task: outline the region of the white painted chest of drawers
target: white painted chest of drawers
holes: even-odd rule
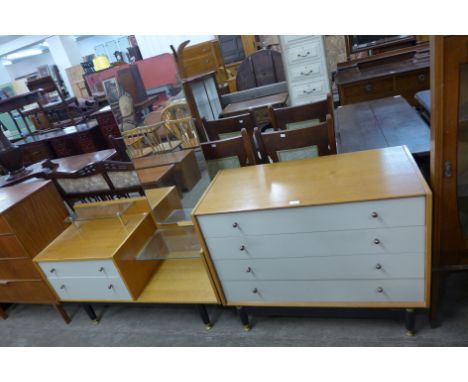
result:
[[[225,304],[243,306],[267,305],[276,306],[350,306],[427,307],[429,299],[428,292],[429,273],[431,193],[410,155],[404,147],[393,148],[223,171],[214,181],[194,210],[195,221],[199,228],[207,259]],[[383,158],[392,158],[394,163],[384,163]],[[362,166],[362,172],[355,172],[355,166]],[[341,176],[341,180],[334,179],[331,175]]]
[[[284,68],[288,86],[290,103],[292,106],[324,100],[328,92],[330,92],[330,83],[325,51],[323,36],[306,35],[300,36],[280,36]]]

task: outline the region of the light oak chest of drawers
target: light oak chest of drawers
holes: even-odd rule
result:
[[[431,215],[432,195],[411,155],[405,147],[390,148],[221,171],[213,181],[193,211],[193,217],[203,244],[206,258],[224,305],[236,306],[384,307],[419,308],[429,306]]]

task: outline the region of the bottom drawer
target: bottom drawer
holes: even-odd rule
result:
[[[0,302],[6,302],[19,303],[23,302],[28,303],[55,303],[57,300],[47,285],[42,280],[31,280],[27,281],[19,280],[10,281],[0,280]]]
[[[424,279],[400,279],[398,280],[331,280],[309,281],[227,281],[223,282],[224,293],[228,303],[235,302],[302,302],[330,302],[334,303],[345,302],[356,302],[358,307],[360,302],[364,303],[375,302],[424,302]]]
[[[131,296],[123,282],[120,278],[116,277],[110,278],[49,278],[49,282],[51,283],[61,300],[78,301],[117,301],[132,300]]]

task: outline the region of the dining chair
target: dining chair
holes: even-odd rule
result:
[[[200,144],[207,166],[207,168],[210,178],[213,179],[218,171],[224,169],[242,167],[256,164],[256,161],[251,137],[245,128],[241,128],[241,136],[203,143]]]
[[[213,141],[240,136],[240,132],[242,128],[246,129],[248,133],[252,136],[255,125],[255,119],[253,113],[249,112],[241,115],[208,121],[204,118],[202,118],[202,123],[209,141]]]
[[[280,162],[299,159],[336,154],[336,144],[335,140],[330,140],[330,129],[334,129],[331,116],[327,114],[325,122],[319,124],[298,129],[276,131],[261,133],[257,126],[254,130],[254,136],[260,155],[260,161],[263,163]]]
[[[327,114],[331,115],[333,118],[333,110],[334,112],[332,97],[329,92],[326,99],[322,101],[295,106],[277,108],[269,107],[269,116],[274,130],[286,130],[297,129],[309,126],[312,124],[317,124],[321,122],[325,122]]]
[[[181,142],[181,147],[184,149],[194,148],[199,146],[200,142],[197,131],[197,127],[185,99],[179,99],[169,102],[161,112],[161,120],[165,122],[165,126],[168,132],[177,140]]]

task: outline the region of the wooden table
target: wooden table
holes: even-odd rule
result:
[[[73,173],[80,170],[84,167],[91,164],[110,159],[116,154],[115,149],[108,149],[100,151],[51,160],[51,162],[59,165],[54,171]],[[45,172],[49,170],[41,166],[45,161],[40,161],[25,168],[30,171],[23,176],[9,180],[7,175],[0,178],[0,187],[5,187],[20,183],[28,179],[45,177]]]
[[[283,92],[276,94],[267,96],[253,99],[245,101],[237,102],[229,104],[224,108],[220,114],[220,117],[225,117],[242,114],[251,110],[256,111],[260,109],[265,109],[271,106],[281,106],[285,104],[287,100],[288,96],[288,92]]]
[[[430,124],[431,106],[431,90],[426,90],[418,92],[415,95],[415,99],[416,99],[419,105],[418,104],[418,109],[423,118],[427,121],[426,122]]]
[[[343,153],[396,146],[406,145],[415,158],[424,174],[428,174],[429,159],[430,147],[430,129],[414,108],[401,96],[385,98],[338,107],[335,113],[335,125],[337,140],[337,152]]]
[[[174,165],[167,165],[165,166],[161,166],[148,168],[137,170],[141,185],[145,189],[156,188],[168,186],[176,185],[174,174]],[[179,194],[181,192],[178,187]]]
[[[134,165],[137,170],[155,167],[164,166],[171,164],[175,165],[174,170],[175,181],[178,187],[184,191],[188,191],[192,189],[196,183],[200,180],[201,174],[193,149],[187,149],[174,152],[159,154],[138,158],[132,160]]]

